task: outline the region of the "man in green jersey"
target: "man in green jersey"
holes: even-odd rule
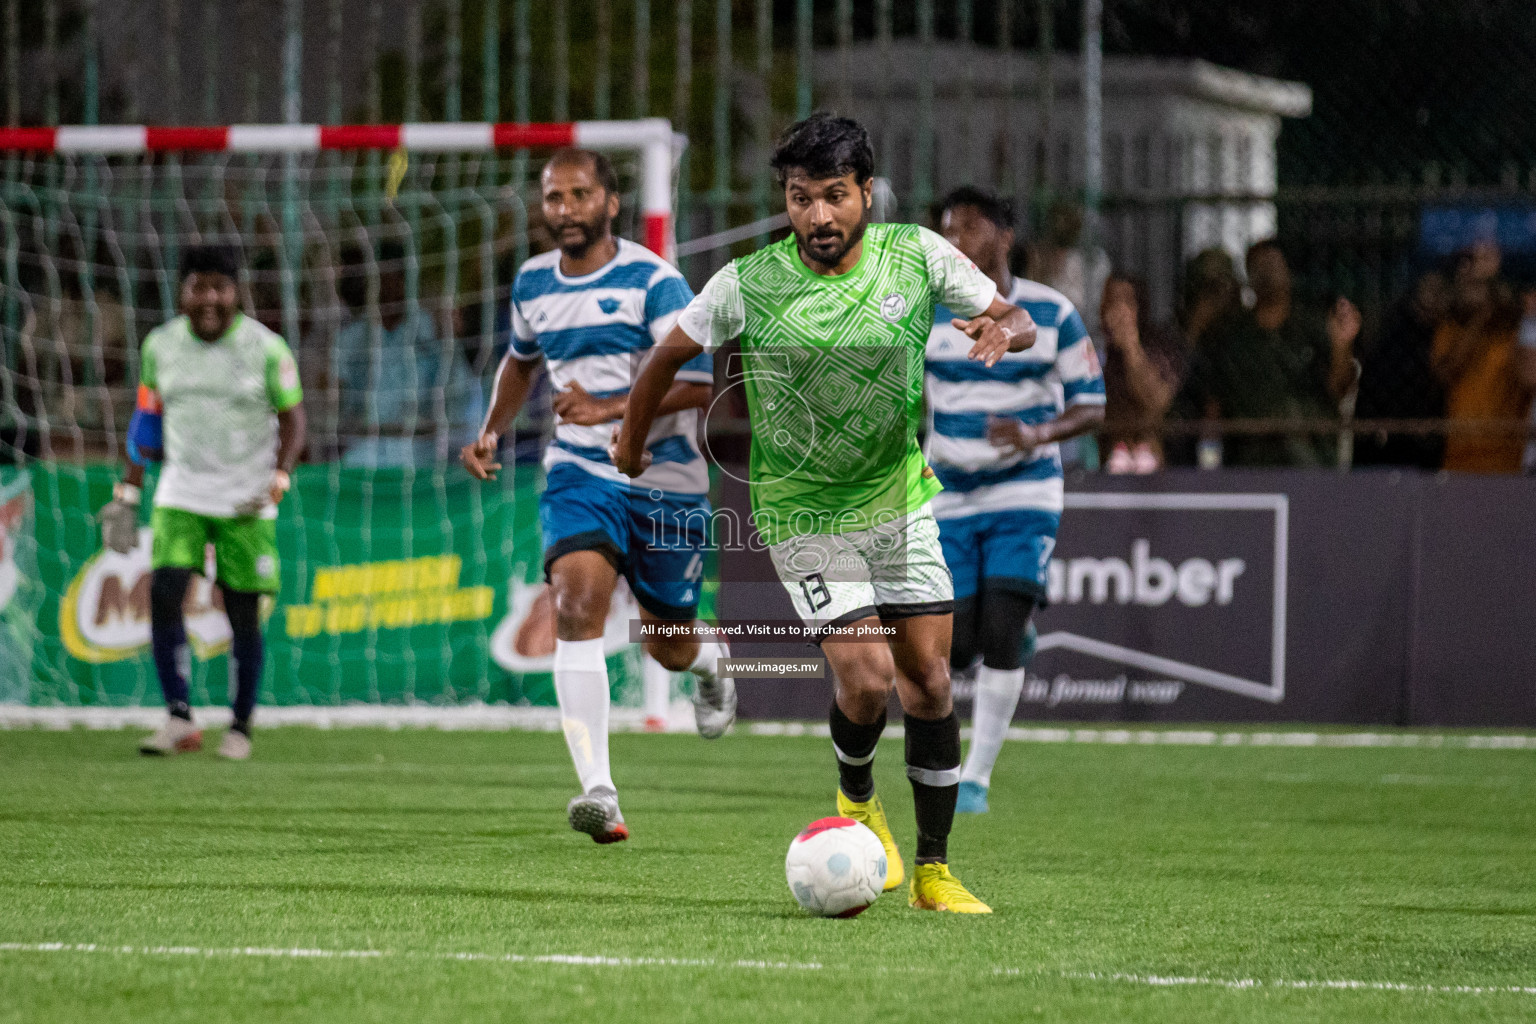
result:
[[[188,247],[181,262],[180,315],[149,333],[142,346],[138,403],[129,431],[127,471],[100,515],[105,546],[124,555],[136,548],[144,457],[164,459],[151,514],[151,649],[168,711],[166,723],[139,746],[142,753],[164,755],[201,749],[201,736],[189,710],[187,643],[181,608],[193,573],[204,571],[206,545],[213,545],[217,581],[232,631],[233,724],[220,743],[219,756],[242,761],[250,756],[250,722],[261,677],[264,648],[259,611],[260,596],[278,591],[277,505],[289,487],[289,475],[304,445],[305,423],[296,363],[282,338],[239,311],[238,256],[232,248],[212,245]]]
[[[914,225],[870,224],[873,156],[866,131],[852,120],[819,113],[791,127],[778,141],[771,161],[785,196],[793,237],[729,264],[712,278],[666,339],[643,363],[612,451],[616,467],[633,477],[646,465],[644,439],[677,369],[701,351],[740,337],[752,434],[749,481],[754,523],[798,612],[817,637],[837,679],[830,729],[839,765],[838,812],[867,824],[887,847],[887,890],[900,886],[905,872],[873,783],[871,765],[893,686],[904,710],[907,771],[914,790],[918,842],[909,899],[913,907],[964,913],[991,912],[949,872],[946,854],[960,772],[960,735],[951,700],[948,662],[954,593],[928,502],[941,489],[915,441],[923,415],[924,354],[937,302],[965,318],[953,321],[972,341],[971,358],[986,365],[1034,343],[1034,326],[1027,313],[1000,298],[993,282],[941,236]]]

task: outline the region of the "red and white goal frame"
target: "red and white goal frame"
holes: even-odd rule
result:
[[[306,153],[326,151],[395,150],[447,153],[521,149],[548,150],[572,146],[595,150],[639,153],[640,197],[645,246],[671,261],[675,251],[673,215],[674,134],[667,119],[647,119],[548,123],[437,122],[378,125],[258,124],[215,126],[167,126],[121,125],[0,128],[0,153],[21,151],[82,155],[124,155],[167,152]]]

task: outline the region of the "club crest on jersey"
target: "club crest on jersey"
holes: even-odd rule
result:
[[[602,312],[610,315],[616,312],[620,306],[620,299],[609,297],[598,299],[598,305]]]
[[[905,298],[899,293],[893,292],[883,298],[880,305],[880,313],[883,318],[892,323],[898,322],[907,311],[907,304]]]

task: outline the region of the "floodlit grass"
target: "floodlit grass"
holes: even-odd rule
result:
[[[1536,1019],[1536,753],[1513,751],[1008,744],[993,784],[993,814],[959,820],[951,849],[955,871],[997,911],[987,918],[913,912],[896,892],[853,921],[812,920],[798,912],[783,882],[783,852],[798,828],[832,810],[833,757],[826,739],[618,735],[613,758],[633,841],[604,849],[567,829],[562,811],[575,786],[560,737],[548,734],[286,729],[258,732],[255,761],[228,765],[204,753],[160,762],[137,757],[132,733],[0,731],[0,945],[0,1021],[735,1021],[1475,1021]],[[879,785],[909,859],[913,828],[899,742],[885,742],[876,761]],[[96,944],[96,950],[37,948],[52,942]],[[1381,987],[1301,987],[1318,982],[1357,982]],[[606,959],[564,963],[548,955]]]

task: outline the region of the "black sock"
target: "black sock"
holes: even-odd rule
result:
[[[847,717],[834,701],[829,716],[831,735],[838,762],[841,790],[851,801],[860,802],[868,800],[874,792],[872,763],[877,743],[886,724],[886,714],[883,709],[877,722],[867,725],[857,724]]]
[[[190,720],[189,693],[186,672],[188,657],[182,605],[191,577],[191,570],[180,568],[162,568],[152,570],[150,588],[151,635],[152,655],[165,702],[172,717]]]
[[[262,673],[264,656],[264,643],[259,616],[259,593],[227,590],[223,592],[226,613],[231,624],[232,636],[230,654],[235,685],[232,705],[236,729],[249,735],[249,723],[257,698]]]
[[[920,864],[947,861],[947,841],[954,817],[961,763],[960,729],[957,716],[952,711],[945,719],[929,720],[908,716],[904,719],[907,772],[912,785],[918,836],[915,861]]]

